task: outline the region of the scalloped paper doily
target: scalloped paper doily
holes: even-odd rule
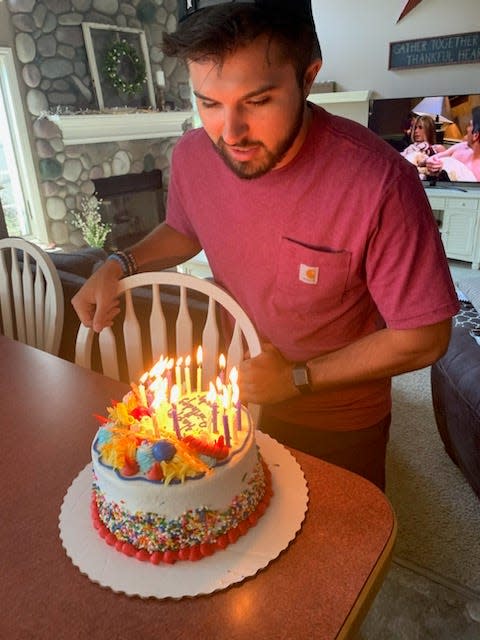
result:
[[[163,564],[155,565],[126,556],[108,545],[93,527],[90,512],[92,476],[91,464],[87,465],[75,479],[65,495],[59,518],[60,536],[64,548],[74,565],[94,582],[130,596],[165,598],[179,598],[211,593],[225,588],[255,574],[265,567],[283,551],[295,537],[300,529],[306,513],[308,502],[308,488],[302,469],[291,453],[282,445],[267,435],[257,431],[256,437],[262,456],[271,470],[273,494],[269,507],[256,526],[252,528],[234,544],[197,562],[180,561],[173,565]]]

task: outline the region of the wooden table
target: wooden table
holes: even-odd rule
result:
[[[46,353],[0,336],[0,391],[1,423],[0,508],[0,637],[15,640],[79,639],[146,640],[163,638],[211,640],[300,640],[304,639],[327,640],[351,637],[361,622],[387,570],[396,533],[396,520],[388,500],[375,486],[356,475],[302,453],[293,451],[305,474],[309,488],[309,508],[302,529],[288,549],[257,575],[214,594],[178,600],[144,599],[117,594],[90,581],[68,559],[59,539],[58,516],[68,486],[90,460],[90,443],[98,424],[92,414],[103,413],[112,398],[120,398],[127,386]]]

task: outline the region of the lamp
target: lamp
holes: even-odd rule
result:
[[[426,115],[432,117],[435,123],[436,133],[436,142],[440,144],[443,142],[444,134],[444,125],[454,123],[450,118],[451,114],[450,102],[448,96],[440,96],[436,97],[424,97],[411,111],[417,115]]]

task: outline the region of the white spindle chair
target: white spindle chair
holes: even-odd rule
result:
[[[50,256],[39,247],[21,238],[11,237],[0,240],[0,309],[3,334],[8,337],[57,355],[59,350],[64,318],[64,297],[60,279]]]
[[[204,383],[215,380],[218,373],[220,330],[217,321],[217,306],[224,308],[234,320],[233,332],[225,354],[227,375],[233,366],[238,366],[245,354],[245,344],[252,358],[261,352],[260,342],[254,327],[244,310],[226,291],[211,281],[172,271],[140,273],[120,280],[118,286],[119,297],[124,296],[124,312],[121,319],[123,331],[123,345],[128,371],[128,381],[135,381],[157,361],[161,355],[177,358],[191,355],[193,372],[196,368],[196,354],[199,344],[194,343],[194,328],[189,303],[189,291],[204,294],[208,307],[200,332],[203,356],[202,367],[202,379]],[[118,355],[121,341],[111,328],[105,328],[98,335],[91,329],[81,325],[77,335],[75,357],[75,363],[91,369],[94,344],[97,339],[102,370],[105,375],[120,380],[121,374]],[[149,322],[151,361],[147,362],[143,353],[141,328],[135,310],[133,290],[140,287],[151,287],[151,306]],[[175,354],[168,353],[168,328],[161,300],[161,287],[166,287],[171,296],[173,286],[178,293],[178,307],[174,329],[176,350]],[[259,418],[259,407],[249,406],[255,421]]]

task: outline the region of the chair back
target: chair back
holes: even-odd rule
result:
[[[2,331],[6,336],[51,353],[57,355],[59,351],[64,319],[64,297],[60,278],[50,256],[39,247],[22,238],[11,237],[0,240],[0,307]]]
[[[122,303],[122,311],[114,329],[107,327],[98,334],[81,324],[77,335],[75,358],[76,363],[87,368],[92,368],[92,355],[95,349],[99,357],[102,374],[127,382],[136,382],[162,355],[184,360],[190,355],[192,359],[192,371],[197,369],[196,357],[198,346],[202,346],[202,388],[209,381],[215,381],[219,371],[219,358],[224,349],[227,376],[233,366],[238,367],[247,350],[252,358],[261,352],[260,340],[253,325],[245,312],[230,294],[211,281],[172,271],[141,273],[119,280],[118,293]],[[135,307],[148,300],[147,318],[141,324]],[[260,408],[251,406],[249,408],[256,424]],[[228,331],[229,338],[225,340],[224,335]]]

